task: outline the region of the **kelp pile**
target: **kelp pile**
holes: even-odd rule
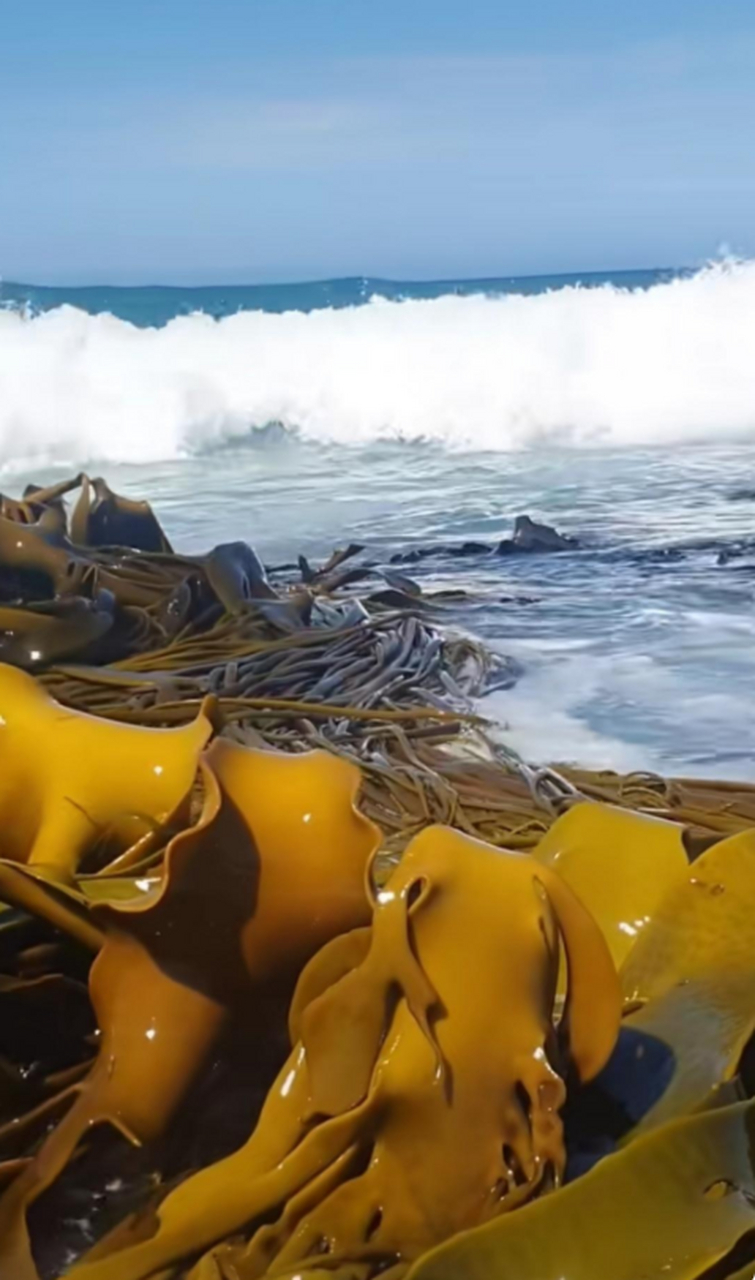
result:
[[[443,625],[444,602],[346,548],[320,569],[305,562],[269,572],[243,543],[195,557],[175,555],[150,508],[83,478],[2,502],[0,549],[3,645],[0,690],[0,1277],[18,1280],[255,1280],[259,1277],[524,1280],[720,1280],[753,1275],[755,1257],[755,789],[740,785],[532,768],[508,751],[468,702],[489,680],[509,681],[514,671]],[[72,515],[63,499],[80,488]]]

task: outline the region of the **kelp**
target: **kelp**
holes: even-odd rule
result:
[[[171,978],[152,963],[147,951],[127,935],[113,935],[108,939],[92,969],[89,989],[102,1040],[96,1061],[84,1081],[63,1090],[55,1100],[57,1110],[65,1103],[69,1107],[42,1145],[11,1182],[0,1201],[0,1264],[4,1273],[25,1280],[36,1280],[38,1274],[31,1254],[25,1213],[61,1172],[81,1142],[95,1127],[106,1123],[119,1129],[128,1140],[139,1143],[159,1135],[163,1124],[171,1117],[222,1025],[225,1010],[214,1001]]]
[[[142,1143],[160,1137],[213,1047],[232,1008],[248,1004],[251,992],[272,983],[283,987],[323,942],[370,919],[365,886],[366,868],[378,845],[378,830],[354,808],[359,775],[351,764],[317,752],[291,757],[256,751],[219,740],[201,757],[204,803],[197,822],[173,837],[165,853],[165,875],[152,890],[127,898],[107,895],[108,880],[90,909],[107,933],[91,972],[90,993],[102,1040],[91,1074],[65,1091],[58,1101],[72,1100],[67,1113],[0,1199],[0,1263],[21,1280],[36,1278],[25,1222],[28,1210],[60,1174],[87,1133],[96,1125],[114,1125],[131,1143]],[[322,869],[328,866],[338,889],[327,893]],[[113,863],[119,870],[129,863],[127,855]]]
[[[513,682],[517,670],[447,623],[448,601],[348,546],[324,563],[267,568],[246,543],[230,543],[198,556],[175,554],[149,505],[114,495],[103,481],[79,477],[0,501],[0,806],[0,1218],[0,1275],[19,1280],[251,1280],[262,1275],[350,1280],[457,1275],[577,1280],[606,1276],[734,1277],[755,1253],[751,1136],[755,1016],[755,788],[738,784],[527,765],[477,712],[473,699],[488,686]],[[72,516],[65,499],[80,489]]]
[[[199,754],[212,733],[210,698],[190,725],[175,729],[155,729],[117,724],[60,706],[27,673],[0,663],[0,749],[3,765],[0,783],[0,852],[3,858],[25,865],[54,879],[70,880],[86,853],[104,841],[123,849],[146,838],[157,839],[170,823],[180,821],[182,808],[186,808],[198,767]]]
[[[580,802],[574,805],[554,823],[535,848],[534,858],[558,872],[589,910],[607,938],[615,964],[621,965],[642,933],[652,921],[665,893],[685,881],[688,873],[688,860],[681,826],[662,819],[597,803]],[[606,866],[606,849],[611,851],[610,875]]]
[[[182,1183],[158,1207],[151,1234],[135,1222],[133,1245],[120,1236],[117,1250],[73,1268],[83,1280],[135,1280],[163,1271],[275,1208],[286,1212],[231,1251],[235,1273],[246,1278],[304,1266],[311,1257],[404,1261],[461,1227],[506,1212],[530,1199],[545,1179],[558,1186],[565,1158],[559,1115],[566,1087],[559,1073],[570,1060],[584,1080],[593,1077],[610,1053],[618,1028],[620,1002],[616,978],[605,943],[583,908],[559,880],[523,855],[505,854],[444,828],[429,828],[413,841],[398,869],[376,895],[369,949],[333,960],[333,947],[314,959],[302,979],[311,1003],[295,1000],[301,1034],[266,1101],[256,1129],[239,1151]],[[560,934],[566,947],[570,976],[568,1011],[557,1037],[552,1020]],[[500,1002],[507,1017],[491,1025],[490,1009]],[[470,992],[466,974],[474,973],[477,991]]]
[[[30,604],[25,608],[9,608],[0,606],[0,660],[30,670],[39,669],[76,654],[86,654],[111,628],[114,620],[112,595],[108,592],[99,591],[93,600],[78,597]]]
[[[80,494],[71,518],[71,538],[77,545],[86,547],[123,546],[146,552],[171,553],[171,547],[149,504],[140,500],[136,501],[115,494],[101,477],[91,480],[82,474]]]
[[[459,1238],[429,1254],[410,1270],[408,1280],[534,1280],[638,1280],[693,1280],[730,1251],[739,1239],[755,1227],[753,1146],[755,1135],[755,1104],[749,1102],[671,1124],[602,1162],[596,1169],[558,1194]]]
[[[144,724],[179,724],[189,719],[206,692],[215,692],[239,734],[288,750],[320,745],[350,756],[367,772],[363,804],[398,852],[425,821],[448,822],[493,843],[531,848],[558,814],[576,799],[597,799],[685,824],[692,845],[743,829],[755,822],[755,789],[717,784],[559,769],[565,788],[556,793],[479,725],[472,741],[469,699],[493,683],[512,683],[517,667],[494,657],[469,636],[441,626],[445,599],[422,592],[410,581],[389,604],[370,585],[377,575],[391,585],[395,571],[371,564],[342,567],[365,549],[351,544],[318,569],[302,558],[296,582],[296,566],[268,572],[246,543],[228,544],[200,557],[122,547],[82,546],[61,534],[59,510],[63,495],[80,485],[90,504],[93,491],[131,509],[102,483],[80,475],[49,490],[36,491],[29,516],[55,518],[57,533],[44,534],[42,552],[53,541],[59,592],[112,601],[112,624],[104,636],[73,653],[65,636],[54,659],[70,665],[54,667],[51,635],[34,666],[59,702],[92,712]],[[14,607],[31,598],[33,583],[14,580],[17,591]],[[0,538],[0,583],[13,575]],[[39,545],[29,564],[45,567]]]
[[[755,1030],[755,950],[753,946],[753,921],[755,917],[755,830],[718,842],[692,864],[684,878],[665,892],[651,927],[638,940],[620,972],[626,1000],[643,1005],[626,1023],[635,1032],[667,1043],[673,1052],[673,1072],[659,1101],[641,1120],[637,1130],[643,1131],[703,1104],[735,1075],[744,1049]]]

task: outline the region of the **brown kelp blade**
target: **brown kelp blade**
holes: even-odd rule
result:
[[[102,478],[90,479],[82,475],[80,496],[71,520],[71,535],[73,543],[83,547],[126,547],[147,552],[171,553],[171,547],[149,504],[145,501],[130,499],[114,493]]]
[[[48,922],[65,935],[75,940],[93,952],[98,951],[104,940],[104,934],[84,907],[78,894],[71,894],[69,885],[52,882],[31,868],[0,860],[0,902],[20,907],[31,915]]]
[[[18,1280],[37,1280],[25,1219],[28,1209],[62,1172],[86,1134],[97,1125],[111,1124],[133,1142],[145,1141],[161,1133],[215,1040],[227,1014],[221,1005],[169,978],[136,940],[124,934],[111,934],[94,964],[91,979],[92,998],[102,1038],[97,1061],[85,1080],[73,1089],[71,1107],[0,1199],[0,1274],[18,1276]]]
[[[216,596],[229,614],[236,614],[248,608],[251,601],[257,599],[277,599],[277,594],[270,585],[264,567],[253,549],[242,541],[216,546],[207,556],[198,559],[197,563],[201,565]]]
[[[8,663],[30,670],[38,669],[76,655],[83,655],[112,628],[114,621],[113,597],[107,592],[98,592],[95,599],[74,597],[32,604],[25,608],[0,606],[0,662]]]

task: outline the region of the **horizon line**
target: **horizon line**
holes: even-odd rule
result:
[[[171,284],[154,281],[138,284],[90,283],[68,284],[51,284],[25,280],[6,279],[0,276],[0,289],[30,289],[73,292],[93,290],[132,291],[156,289],[179,292],[213,289],[245,290],[250,289],[280,289],[357,283],[408,287],[436,285],[481,285],[490,283],[569,279],[580,280],[587,278],[647,274],[681,273],[703,269],[706,264],[690,265],[672,265],[597,269],[570,271],[491,275],[393,278],[389,276],[356,274],[264,282],[256,281],[219,281],[201,284]]]

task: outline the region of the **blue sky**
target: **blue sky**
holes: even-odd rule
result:
[[[700,263],[723,249],[755,256],[755,5],[752,0],[528,0],[126,0],[0,0],[0,276],[43,283],[272,281],[363,274],[405,278],[505,275]]]

